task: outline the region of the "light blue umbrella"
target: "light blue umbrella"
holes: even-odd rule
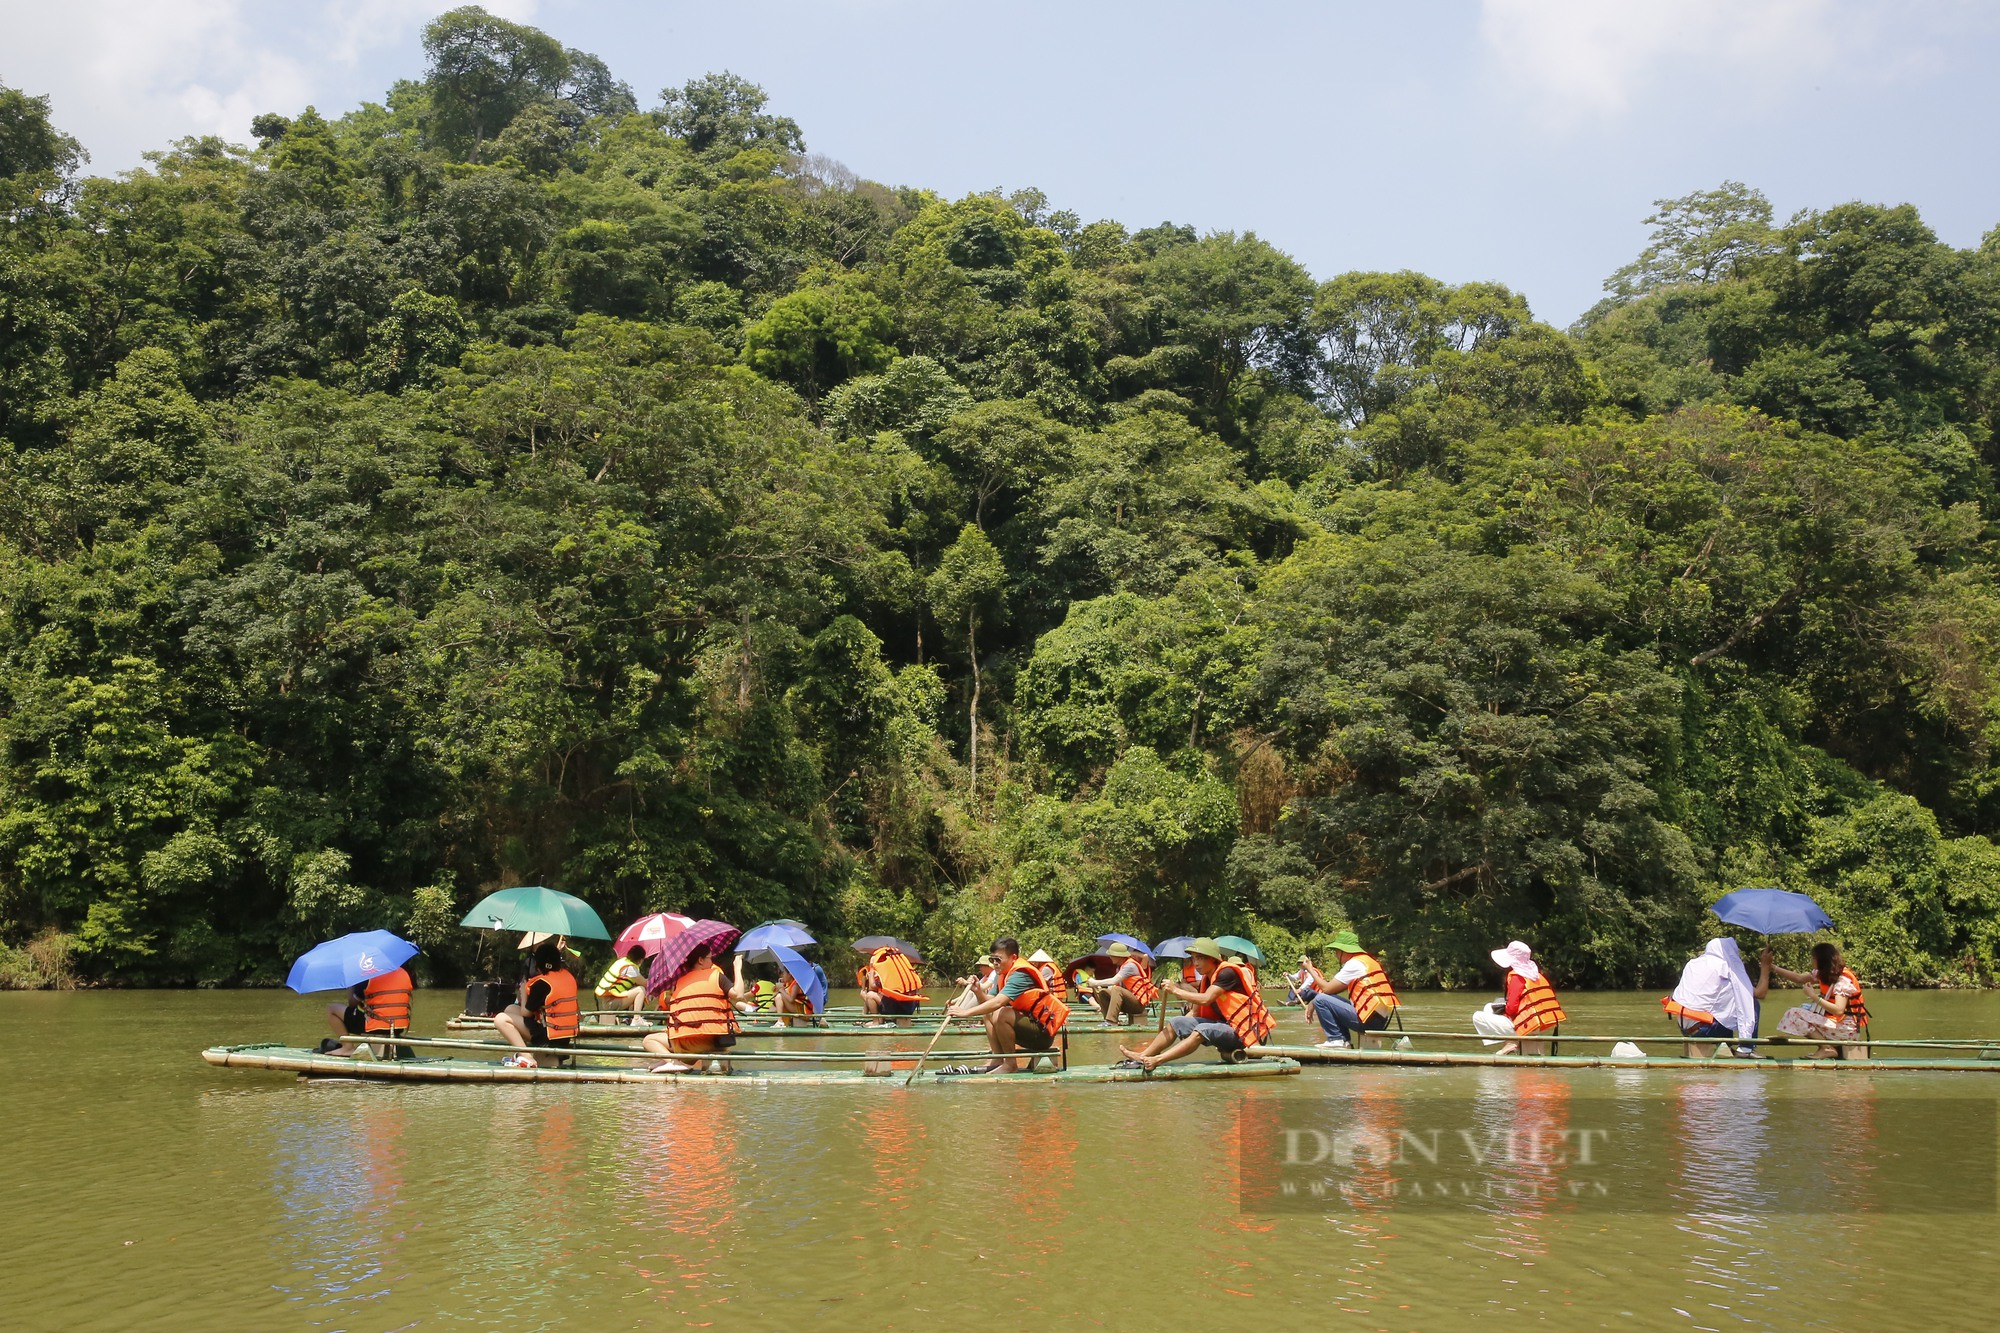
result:
[[[1150,952],[1157,958],[1184,959],[1188,957],[1187,947],[1197,937],[1179,936],[1163,941]]]
[[[523,886],[498,891],[481,900],[461,921],[461,925],[483,929],[544,932],[549,934],[609,941],[612,936],[594,909],[574,895],[540,886]]]
[[[1142,940],[1128,934],[1118,933],[1109,933],[1097,937],[1096,942],[1100,947],[1113,942],[1122,943],[1133,949],[1143,953],[1149,958],[1154,956],[1154,949]]]
[[[351,988],[370,978],[393,971],[421,950],[417,946],[383,929],[349,934],[317,945],[295,961],[286,979],[287,986],[300,993]]]
[[[744,933],[737,944],[736,951],[741,952],[780,946],[794,949],[814,945],[818,942],[801,923],[787,919],[764,922]]]
[[[1808,895],[1774,888],[1745,888],[1727,894],[1715,904],[1712,910],[1721,921],[1767,935],[1806,933],[1832,929],[1834,922]]]
[[[822,971],[790,947],[780,944],[766,946],[774,959],[790,976],[811,1002],[813,1014],[822,1014],[826,1011],[827,983]]]

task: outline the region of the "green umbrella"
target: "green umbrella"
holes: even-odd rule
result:
[[[1216,938],[1215,943],[1223,950],[1238,953],[1261,965],[1266,961],[1263,954],[1254,943],[1244,938],[1231,935]]]
[[[525,886],[500,890],[485,897],[461,920],[461,925],[484,929],[545,932],[550,934],[609,941],[612,937],[595,911],[587,903],[571,894],[538,886]]]

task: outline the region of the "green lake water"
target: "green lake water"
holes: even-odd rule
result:
[[[1475,1320],[1563,1329],[1895,1329],[1988,1327],[2000,1287],[1993,1134],[2000,1061],[1992,1074],[1309,1068],[1292,1078],[1140,1085],[511,1087],[323,1082],[205,1066],[203,1046],[258,1041],[316,1042],[324,999],[281,992],[0,993],[8,1083],[0,1246],[13,1262],[0,1327],[28,1329],[897,1329],[1188,1326],[1448,1330]],[[1376,1195],[1244,1209],[1241,1188],[1272,1181],[1288,1127],[1458,1133],[1604,1128],[1598,1165],[1558,1180],[1533,1159],[1481,1164],[1486,1190],[1416,1202]],[[2000,994],[1870,993],[1879,1037],[2000,1036]],[[1573,1031],[1660,1033],[1662,1020],[1653,994],[1566,995]],[[1463,1028],[1476,996],[1412,995],[1409,1026]],[[420,992],[418,1029],[439,1032],[461,996]],[[1377,1183],[1395,1172],[1365,1155],[1328,1174]],[[1116,1058],[1110,1037],[1076,1041],[1074,1063]],[[1281,1041],[1306,1038],[1296,1010],[1281,1014]]]

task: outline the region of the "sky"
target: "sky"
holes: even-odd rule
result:
[[[945,195],[1033,186],[1083,217],[1258,233],[1325,278],[1347,270],[1419,269],[1449,281],[1500,281],[1525,294],[1540,317],[1566,325],[1599,298],[1602,280],[1644,246],[1652,202],[1739,179],[1766,192],[1780,216],[1852,200],[1916,204],[1945,242],[1970,247],[1999,222],[2000,5],[1965,0],[1435,0],[1395,5],[1267,0],[1254,4],[1017,0],[1007,5],[879,0],[731,4],[561,0],[494,0],[485,7],[601,56],[649,107],[662,89],[722,68],[757,82],[804,130],[809,148],[887,185],[924,185]],[[249,142],[249,120],[260,111],[341,113],[422,72],[421,26],[448,5],[420,0],[263,4],[235,0],[0,0],[0,83],[51,97],[57,123],[84,142],[100,174],[143,166],[142,154],[191,133]]]

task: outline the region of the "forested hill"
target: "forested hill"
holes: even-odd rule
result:
[[[1994,419],[2000,376],[2000,235],[1973,252],[1942,245],[1912,207],[1845,203],[1775,224],[1763,196],[1737,184],[1660,205],[1651,244],[1574,330],[1549,328],[1509,289],[1394,272],[1315,277],[1253,233],[1085,221],[1031,190],[954,199],[854,178],[738,77],[711,74],[642,107],[600,60],[470,8],[426,30],[427,73],[338,118],[304,108],[258,118],[256,147],[186,139],[120,178],[91,177],[44,99],[0,89],[0,975],[11,981],[268,982],[303,944],[352,927],[407,931],[444,979],[470,958],[457,919],[481,891],[518,882],[567,887],[615,918],[662,906],[739,921],[798,916],[834,943],[868,931],[913,935],[944,965],[1006,928],[1059,952],[1103,930],[1246,932],[1276,955],[1350,922],[1408,984],[1476,982],[1494,945],[1525,937],[1569,985],[1658,981],[1700,943],[1705,903],[1746,883],[1807,888],[1834,912],[1856,968],[1876,982],[1989,982],[2000,946],[2000,703]]]

